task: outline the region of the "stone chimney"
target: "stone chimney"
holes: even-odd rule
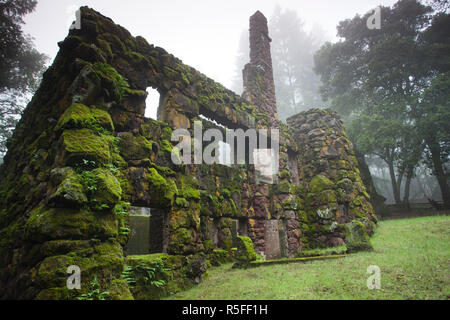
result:
[[[243,97],[253,104],[262,112],[266,114],[270,117],[272,127],[275,127],[278,119],[275,92],[270,44],[272,40],[269,35],[267,18],[258,10],[254,15],[250,17],[250,63],[246,65],[243,71],[243,78],[244,88]]]

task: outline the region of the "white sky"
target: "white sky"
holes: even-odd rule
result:
[[[58,50],[57,43],[67,36],[69,24],[75,19],[74,11],[82,5],[86,5],[113,19],[117,23],[129,30],[134,36],[141,35],[150,43],[162,47],[179,58],[184,62],[229,88],[235,73],[235,59],[242,30],[248,29],[249,18],[256,10],[260,10],[269,20],[277,3],[283,8],[295,9],[309,28],[315,23],[319,24],[332,40],[336,33],[336,26],[339,21],[353,17],[358,13],[363,14],[379,5],[392,5],[396,0],[245,0],[83,0],[38,0],[36,11],[25,17],[26,24],[24,30],[34,38],[38,50],[54,58]]]

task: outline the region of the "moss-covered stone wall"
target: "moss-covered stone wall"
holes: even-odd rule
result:
[[[232,253],[238,235],[247,236],[252,240],[256,253],[265,254],[267,237],[266,220],[278,220],[281,255],[294,256],[302,248],[337,243],[329,237],[334,222],[340,225],[354,218],[371,221],[372,210],[359,176],[350,145],[339,121],[331,122],[332,116],[315,111],[301,116],[291,123],[294,130],[278,122],[274,125],[280,129],[280,169],[274,185],[258,184],[254,166],[192,165],[175,165],[171,159],[173,144],[170,140],[174,129],[181,128],[193,131],[193,123],[203,115],[229,128],[256,129],[273,127],[275,121],[255,106],[174,57],[161,48],[149,44],[141,37],[134,37],[126,30],[92,9],[81,7],[81,30],[71,30],[66,39],[59,44],[60,50],[52,65],[44,75],[41,86],[27,108],[8,145],[8,151],[0,171],[0,299],[82,299],[96,294],[108,299],[155,298],[161,293],[141,291],[131,286],[127,277],[134,274],[139,261],[150,267],[161,267],[162,277],[172,272],[189,284],[200,281],[205,261],[218,261],[218,251]],[[164,213],[164,230],[161,256],[144,259],[133,257],[128,260],[124,253],[130,234],[128,219],[130,206],[152,208]],[[155,88],[162,94],[157,121],[144,117],[147,87]],[[66,285],[68,266],[77,265],[81,270],[81,290],[69,290]],[[305,136],[299,119],[313,117],[320,131]],[[296,171],[291,169],[288,154],[298,154]],[[334,156],[331,148],[321,150],[334,141],[341,141]],[[177,272],[165,271],[174,260]],[[334,209],[345,206],[342,217]],[[153,279],[157,288],[159,279]],[[203,121],[206,126],[215,124]]]
[[[302,247],[309,248],[319,246],[335,246],[342,245],[346,242],[345,225],[356,219],[363,221],[371,234],[377,220],[368,194],[361,178],[357,160],[351,142],[348,138],[339,115],[335,111],[329,110],[312,109],[292,117],[287,120],[296,142],[296,147],[300,152],[297,156],[298,169],[300,182],[296,194],[300,203],[299,220],[302,235],[301,242]]]

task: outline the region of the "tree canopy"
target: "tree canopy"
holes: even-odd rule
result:
[[[449,140],[444,132],[448,132],[448,102],[449,98],[448,85],[448,71],[450,66],[449,25],[449,14],[443,10],[442,1],[433,1],[434,9],[416,0],[400,0],[392,7],[381,7],[381,29],[368,29],[366,23],[372,12],[340,22],[337,28],[340,41],[336,43],[326,43],[315,55],[316,70],[322,81],[321,93],[323,98],[330,101],[332,107],[345,116],[350,127],[351,135],[359,150],[365,154],[377,155],[384,160],[389,168],[395,201],[400,204],[400,188],[404,177],[406,177],[404,202],[408,201],[409,184],[416,168],[425,153],[435,160],[428,162],[435,172],[440,185],[444,201],[450,206],[445,163],[449,160],[445,150]]]
[[[31,37],[25,34],[22,29],[22,25],[24,24],[23,17],[35,9],[37,2],[33,0],[0,0],[0,108],[0,155],[6,152],[6,148],[5,144],[7,139],[11,134],[17,123],[23,110],[28,96],[37,89],[47,58],[46,56],[38,52],[34,47]]]

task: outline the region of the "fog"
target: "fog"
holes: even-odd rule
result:
[[[164,48],[188,64],[228,87],[232,86],[235,75],[235,62],[242,30],[248,29],[249,17],[258,9],[269,19],[277,5],[295,11],[305,24],[305,29],[310,29],[316,24],[322,28],[329,39],[334,39],[336,32],[336,25],[340,21],[368,11],[379,5],[392,5],[395,0],[347,0],[343,1],[325,0],[287,0],[283,1],[263,0],[239,1],[235,0],[223,1],[200,0],[190,1],[173,0],[159,1],[152,0],[148,1],[136,0],[121,1],[113,0],[93,0],[89,1],[71,0],[39,0],[35,12],[25,17],[26,24],[24,31],[34,37],[37,49],[53,58],[58,51],[57,42],[63,40],[67,34],[70,22],[74,20],[76,8],[86,5],[113,19],[117,23],[125,27],[135,36],[141,35],[151,43]]]

